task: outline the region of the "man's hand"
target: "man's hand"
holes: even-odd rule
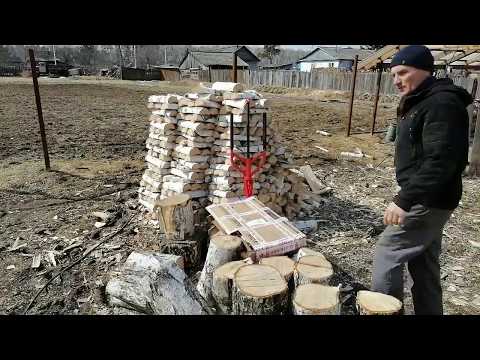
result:
[[[387,225],[400,225],[404,223],[404,220],[407,213],[402,209],[392,202],[393,203],[390,203],[385,211],[384,216],[384,224]]]

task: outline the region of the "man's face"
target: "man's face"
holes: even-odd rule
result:
[[[407,95],[414,91],[426,78],[430,76],[430,72],[405,65],[397,65],[392,68],[391,72],[394,79],[394,84],[399,91],[401,96]]]

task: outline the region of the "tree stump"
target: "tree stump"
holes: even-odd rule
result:
[[[301,285],[296,288],[292,303],[294,315],[339,315],[340,313],[339,288],[310,283]]]
[[[172,239],[183,240],[187,237],[193,235],[194,231],[193,210],[190,196],[186,194],[180,194],[171,196],[158,202],[154,209],[155,214],[159,222],[161,229],[165,234],[167,239],[172,240]]]
[[[274,256],[272,257],[262,258],[259,262],[259,264],[272,266],[282,275],[287,283],[292,277],[295,265],[295,262],[286,256]]]
[[[241,240],[239,237],[228,235],[216,235],[210,239],[210,243],[208,249],[204,266],[197,285],[197,289],[203,298],[208,301],[212,301],[212,284],[213,272],[219,267],[237,258],[241,244]]]
[[[328,285],[329,280],[333,274],[333,270],[332,265],[322,256],[308,255],[300,258],[297,263],[295,267],[294,273],[294,277],[295,287],[303,284],[314,283]]]
[[[232,299],[232,310],[234,315],[269,315],[286,314],[288,307],[288,286],[282,275],[274,267],[267,265],[254,264],[241,267],[235,272]]]
[[[219,267],[213,272],[212,283],[212,295],[218,307],[224,314],[228,314],[231,312],[232,302],[232,294],[234,274],[239,268],[248,264],[252,264],[254,262],[249,258],[242,260],[229,262]]]
[[[402,302],[396,298],[392,296],[376,292],[362,290],[357,293],[357,299],[356,301],[357,309],[361,315],[394,315],[399,313],[403,306]]]

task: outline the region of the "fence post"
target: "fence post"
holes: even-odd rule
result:
[[[358,59],[358,55],[355,55],[354,65],[354,70],[352,82],[352,86],[351,93],[349,111],[348,119],[347,132],[347,137],[350,136],[353,106],[354,99],[355,87],[357,73]]]
[[[371,131],[371,135],[374,135],[376,117],[380,92],[382,75],[383,69],[382,63],[380,63],[378,67],[377,81],[376,84],[376,91],[374,103],[374,107],[372,123]]]
[[[35,59],[33,49],[29,49],[29,53],[31,70],[34,90],[37,109],[42,144],[44,156],[45,167],[47,171],[50,171],[50,163],[46,138],[41,101],[38,84]]]

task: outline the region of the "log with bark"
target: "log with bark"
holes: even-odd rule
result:
[[[333,268],[330,262],[329,262],[322,256],[308,255],[300,258],[295,266],[294,275],[295,286],[297,287],[303,284],[314,283],[327,285],[330,279],[333,274]]]
[[[227,314],[231,313],[232,299],[232,292],[234,275],[237,270],[241,267],[249,264],[253,264],[253,261],[249,258],[245,258],[247,259],[229,262],[219,267],[214,271],[212,281],[212,295],[218,308],[222,313]]]
[[[161,229],[169,240],[177,239],[178,240],[183,240],[187,237],[193,235],[194,231],[193,212],[190,195],[184,194],[178,194],[159,201],[156,205],[154,211],[158,220]]]
[[[303,284],[297,287],[294,294],[292,302],[293,313],[296,315],[339,315],[340,313],[339,288],[317,284],[309,283],[311,284]]]
[[[376,292],[362,290],[357,293],[356,305],[360,315],[393,315],[398,314],[401,310],[403,306],[401,301],[392,296]]]
[[[232,312],[236,315],[279,315],[286,314],[288,310],[288,288],[287,283],[281,274],[274,267],[267,265],[253,264],[240,267],[234,274],[234,284],[232,298]]]
[[[198,291],[204,299],[210,302],[213,300],[212,295],[212,281],[213,273],[217,268],[226,263],[239,258],[240,253],[241,241],[239,237],[228,235],[216,235],[210,239],[210,243],[208,249],[204,265],[197,286]]]

